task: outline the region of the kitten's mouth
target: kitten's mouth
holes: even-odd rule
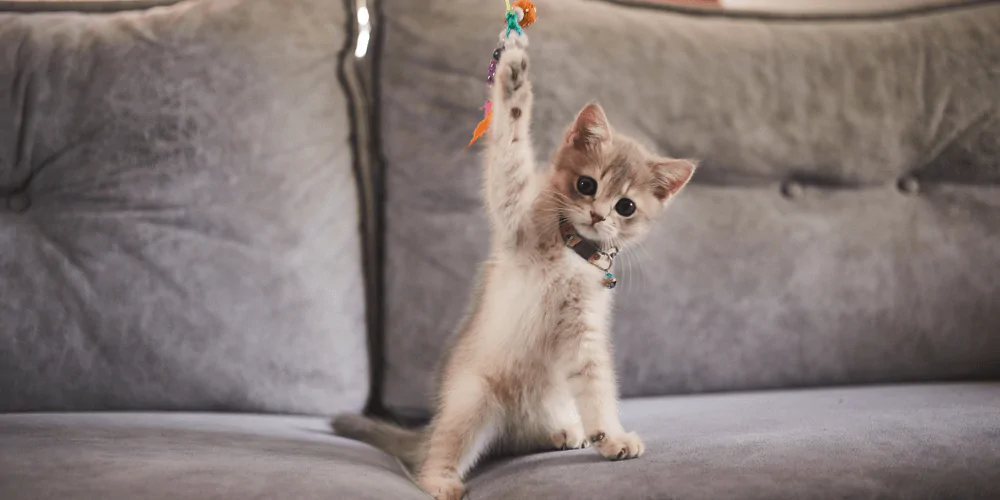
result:
[[[569,221],[576,233],[582,237],[588,240],[603,246],[610,243],[614,238],[614,234],[605,234],[609,232],[614,233],[613,229],[604,225],[603,230],[596,225],[602,222],[596,224],[592,223],[589,218],[584,219],[581,215],[575,212],[568,212],[560,215],[560,218]]]
[[[573,222],[573,226],[580,235],[592,241],[601,242],[605,239],[601,234],[594,224]]]

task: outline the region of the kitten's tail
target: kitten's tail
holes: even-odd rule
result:
[[[422,431],[405,429],[387,422],[371,419],[357,414],[343,414],[335,417],[331,422],[331,426],[335,434],[339,436],[365,442],[399,458],[410,471],[416,470],[422,460],[424,435]]]

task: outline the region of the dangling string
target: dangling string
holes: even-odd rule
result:
[[[509,37],[512,30],[516,32],[519,35],[523,35],[523,32],[521,28],[518,23],[517,14],[513,9],[509,9],[506,14],[506,23],[507,21],[506,35]]]

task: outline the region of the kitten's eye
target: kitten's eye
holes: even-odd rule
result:
[[[578,178],[576,185],[577,191],[581,194],[587,196],[592,196],[596,193],[597,185],[597,181],[590,177],[586,176],[582,176]]]
[[[635,203],[631,200],[627,198],[621,198],[614,207],[617,213],[624,217],[628,217],[632,215],[635,211],[636,207]]]

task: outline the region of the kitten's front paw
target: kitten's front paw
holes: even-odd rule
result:
[[[501,57],[498,70],[499,81],[501,82],[503,93],[503,97],[509,100],[525,93],[527,89],[528,80],[527,76],[528,68],[528,58],[527,54],[523,49],[511,48],[504,51]]]
[[[429,494],[436,500],[461,500],[464,493],[464,487],[461,481],[456,479],[441,477],[421,477],[418,481],[419,486]]]
[[[524,49],[528,48],[529,42],[528,36],[522,32],[522,34],[512,30],[509,34],[505,31],[501,33],[500,39],[507,48],[517,48]]]
[[[582,427],[577,428],[572,427],[555,433],[551,437],[553,446],[558,450],[565,450],[585,448],[589,446],[589,442],[586,438]]]
[[[629,432],[616,435],[607,435],[600,433],[590,437],[590,441],[601,455],[610,460],[621,460],[635,458],[639,457],[644,453],[645,449],[644,445],[638,435],[634,432]]]

